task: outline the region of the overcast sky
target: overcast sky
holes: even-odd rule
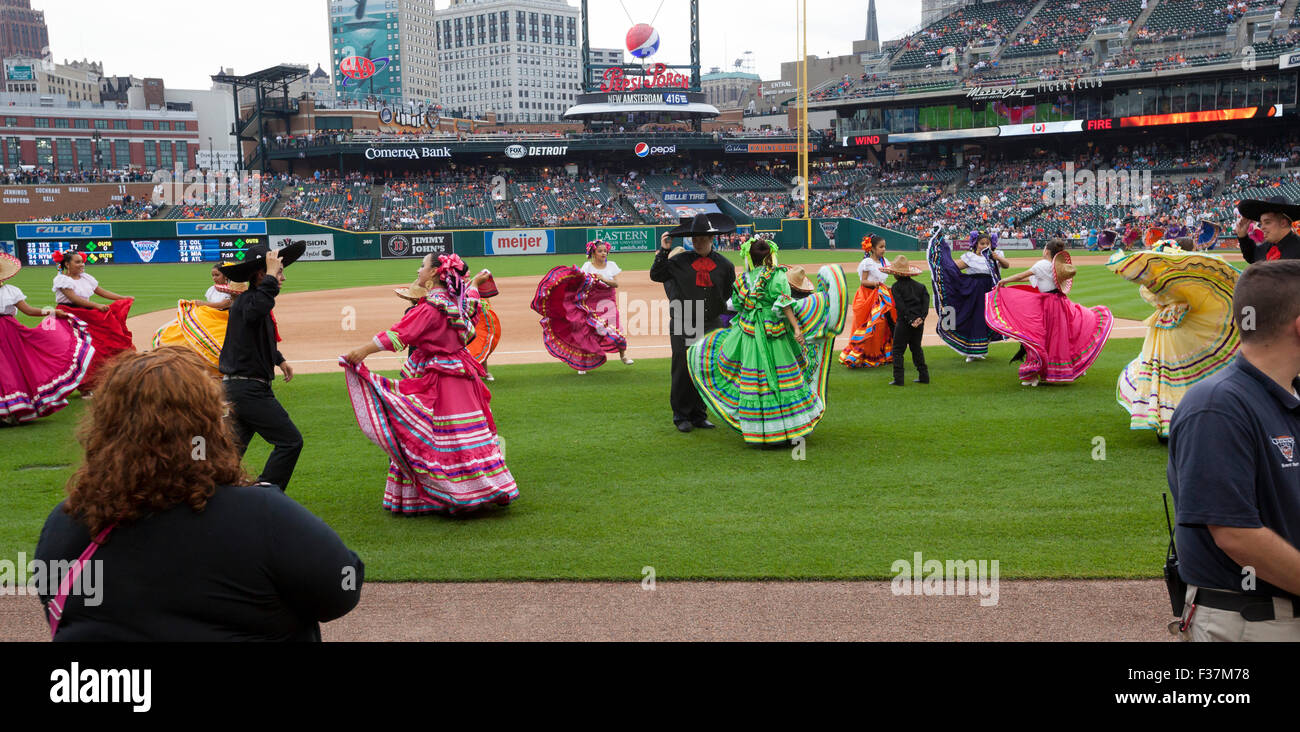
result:
[[[233,67],[237,73],[247,73],[281,63],[324,65],[329,72],[327,0],[225,0],[221,2],[186,0],[32,0],[32,8],[45,11],[53,57],[58,61],[84,58],[103,62],[106,75],[161,77],[169,88],[208,89],[220,67]],[[777,79],[782,62],[796,60],[796,0],[701,0],[701,43],[703,71],[715,66],[730,70],[747,49],[754,54],[758,73],[765,79]],[[622,48],[630,23],[652,22],[661,34],[661,51],[652,61],[689,64],[688,0],[654,0],[590,0],[592,46]],[[809,54],[821,56],[846,54],[866,30],[867,0],[808,0],[810,20]],[[880,0],[877,4],[882,41],[902,36],[920,23],[920,0]],[[436,0],[439,8],[447,7],[451,0]]]

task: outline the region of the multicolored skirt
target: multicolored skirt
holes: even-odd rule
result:
[[[1037,378],[1048,383],[1070,383],[1084,375],[1100,354],[1113,328],[1114,318],[1108,307],[1087,308],[1073,302],[1061,292],[1041,293],[1036,287],[1020,286],[995,288],[986,295],[985,315],[989,327],[1009,338],[1019,341],[1025,346],[1026,358],[1019,370],[1020,379],[1027,381]]]
[[[484,370],[462,350],[463,358],[448,358],[437,364],[409,366],[405,371],[423,374],[397,382],[370,372],[364,365],[352,366],[342,359],[350,401],[363,434],[387,453],[390,461],[383,503],[385,509],[397,514],[414,515],[433,513],[456,514],[473,511],[490,504],[508,505],[519,496],[515,480],[506,466],[489,405],[490,395],[480,380]]]
[[[759,339],[761,327],[747,333],[744,318],[737,318],[730,327],[712,332],[687,349],[687,365],[696,388],[710,409],[751,444],[783,443],[810,434],[824,414],[827,381],[834,339],[843,329],[847,313],[846,282],[840,266],[826,266],[818,272],[816,292],[791,306],[805,336],[804,349],[789,335]]]
[[[986,294],[995,288],[996,282],[992,275],[964,274],[953,259],[950,245],[937,236],[929,245],[927,255],[932,277],[936,308],[939,314],[936,331],[943,342],[959,354],[966,356],[986,356],[990,342],[1003,340],[1002,336],[988,326],[985,316]]]
[[[474,326],[475,338],[465,346],[473,359],[482,364],[486,364],[489,357],[498,347],[502,335],[500,318],[490,307],[487,300],[482,300],[473,322]]]
[[[206,360],[214,371],[217,369],[229,319],[228,311],[195,305],[190,301],[184,300],[178,302],[176,319],[161,327],[155,334],[152,340],[152,347],[178,346],[188,348],[198,354]]]
[[[94,354],[87,372],[79,387],[83,392],[93,390],[99,370],[103,365],[122,352],[134,352],[133,336],[126,323],[134,299],[124,299],[112,302],[107,312],[63,304],[56,305],[58,309],[68,313],[83,321],[90,335],[94,349]]]
[[[891,290],[883,284],[875,288],[858,288],[853,305],[853,322],[849,343],[839,355],[839,363],[852,368],[869,368],[882,366],[892,363],[893,333],[897,312]]]
[[[84,322],[76,319],[62,320],[50,315],[36,329],[23,326],[12,316],[0,316],[0,424],[20,424],[53,414],[67,405],[67,395],[78,388],[89,369],[95,353],[90,334]]]
[[[1198,252],[1152,250],[1113,254],[1107,265],[1112,272],[1141,286],[1140,295],[1157,309],[1145,322],[1148,328],[1141,352],[1126,368],[1117,381],[1117,402],[1131,414],[1130,429],[1155,430],[1160,437],[1168,436],[1171,417],[1188,388],[1230,365],[1239,347],[1239,334],[1233,318],[1232,299],[1240,272],[1218,256]]]
[[[607,359],[605,354],[623,351],[627,348],[627,340],[621,330],[615,289],[607,286],[574,266],[553,268],[540,282],[531,306],[541,317],[544,345],[549,353],[576,370],[589,371],[603,365]]]

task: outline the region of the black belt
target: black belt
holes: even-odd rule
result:
[[[230,375],[224,375],[222,380],[226,382],[233,381],[251,381],[269,385],[273,383],[269,380],[253,377]]]
[[[1269,621],[1275,619],[1274,598],[1270,596],[1250,595],[1211,589],[1197,588],[1193,604],[1222,610],[1239,612],[1248,621]],[[1293,617],[1300,618],[1300,600],[1289,598],[1280,598],[1289,601],[1292,605]]]

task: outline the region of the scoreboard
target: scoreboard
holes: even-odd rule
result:
[[[16,243],[17,256],[26,266],[52,266],[54,252],[74,252],[84,255],[88,264],[132,264],[222,262],[241,262],[250,246],[267,243],[264,236],[227,236],[210,238],[170,239],[147,240],[143,239],[89,240],[21,240]]]

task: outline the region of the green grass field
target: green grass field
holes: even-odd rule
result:
[[[136,298],[131,314],[136,315],[175,308],[177,300],[200,298],[210,285],[209,264],[175,264],[171,265],[130,265],[90,267],[88,271],[108,290]],[[399,284],[414,281],[419,264],[416,260],[369,260],[349,262],[304,262],[296,264],[287,270],[286,293]],[[1100,266],[1081,267],[1071,298],[1088,306],[1108,304],[1118,318],[1145,319],[1151,312],[1152,308],[1139,298],[1137,288]],[[577,264],[583,261],[581,255],[556,255],[552,256],[471,258],[466,261],[473,272],[487,267],[500,277],[523,276],[540,277],[555,266]],[[857,287],[856,267],[862,253],[848,250],[796,250],[780,252],[781,261],[786,264],[838,262],[844,264],[850,287]],[[10,282],[23,290],[32,305],[53,305],[51,285],[55,272],[53,267],[38,268],[26,267]],[[621,268],[631,271],[649,269],[654,255],[647,253],[623,253],[615,258]],[[739,252],[726,252],[732,262],[739,262]],[[909,259],[924,259],[923,253],[909,252]],[[929,274],[917,278],[929,285]],[[1012,256],[1034,253],[1015,252]]]
[[[361,435],[349,407],[341,374],[302,376],[275,390],[306,437],[306,447],[289,493],[332,525],[365,560],[372,580],[640,579],[642,567],[653,566],[660,579],[834,579],[891,577],[890,564],[918,553],[945,559],[999,559],[1003,577],[1157,577],[1166,540],[1161,505],[1166,454],[1152,433],[1128,431],[1128,417],[1113,399],[1117,374],[1139,350],[1139,340],[1112,340],[1090,374],[1071,386],[1019,387],[1009,344],[995,345],[988,362],[968,364],[945,347],[927,348],[934,384],[888,388],[889,372],[832,370],[827,415],[798,455],[790,449],[755,449],[727,428],[681,435],[669,423],[667,360],[640,360],[630,368],[614,363],[581,378],[560,363],[494,367],[493,408],[522,497],[513,506],[463,518],[398,518],[380,507],[387,459]],[[86,404],[75,399],[67,409],[30,425],[0,429],[0,470],[8,478],[0,505],[0,557],[32,551],[42,524],[80,456],[73,430]],[[141,297],[141,311],[170,307],[180,290],[202,290],[203,266],[99,267],[104,286]],[[412,261],[295,265],[290,291],[397,283],[414,275]],[[1122,318],[1149,314],[1132,285],[1099,267],[1085,268],[1073,297],[1089,305],[1108,300]],[[535,274],[576,257],[493,260],[490,267],[502,276]],[[33,295],[50,273],[26,270],[17,284]],[[268,448],[256,440],[246,459],[250,473],[258,473]],[[794,252],[786,262],[826,261],[826,252]],[[649,264],[642,255],[618,257],[626,269]],[[1104,440],[1105,460],[1099,460],[1097,437]]]

